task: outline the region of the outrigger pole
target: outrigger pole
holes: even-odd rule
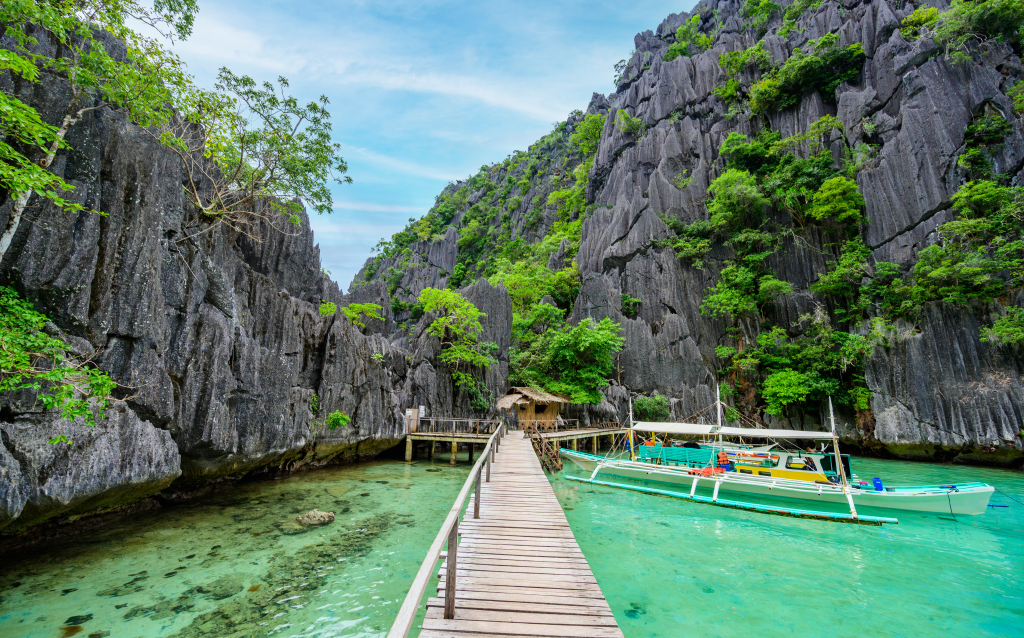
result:
[[[833,443],[833,453],[836,465],[837,471],[841,480],[844,494],[849,504],[851,515],[856,518],[857,514],[848,482],[845,473],[845,468],[842,461],[838,445],[838,436],[835,421],[832,400],[830,395],[829,400],[830,419]]]

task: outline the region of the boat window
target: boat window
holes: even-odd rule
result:
[[[812,457],[800,457],[796,455],[787,457],[786,468],[789,469],[804,470],[817,472],[818,470]]]
[[[833,454],[829,454],[822,457],[820,461],[825,472],[835,473],[835,460]],[[845,475],[848,480],[852,478],[850,455],[846,454],[842,454],[841,457]]]

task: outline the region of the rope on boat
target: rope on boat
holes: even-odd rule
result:
[[[1024,505],[1022,502],[1000,490],[998,488],[994,488],[995,491],[1000,494],[1021,505]]]

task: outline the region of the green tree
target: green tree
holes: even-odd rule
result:
[[[681,56],[687,57],[712,47],[712,39],[707,35],[700,32],[701,20],[701,14],[695,14],[678,28],[675,34],[676,42],[671,45],[663,57],[664,62],[671,61]]]
[[[660,395],[652,396],[638,396],[633,402],[633,408],[638,420],[652,422],[663,422],[668,420],[670,416],[670,412],[668,399],[664,396]]]
[[[330,99],[323,95],[316,101],[304,105],[285,92],[289,85],[287,78],[279,77],[277,86],[267,81],[260,84],[248,76],[238,76],[221,67],[215,91],[189,90],[178,95],[183,115],[163,127],[160,139],[180,156],[187,175],[185,192],[191,202],[202,214],[204,220],[227,224],[242,232],[254,218],[266,218],[265,207],[273,214],[283,215],[294,224],[299,224],[303,202],[321,214],[332,212],[333,204],[328,182],[351,183],[346,162],[340,155],[340,144],[331,141],[331,116],[327,108]],[[204,156],[218,168],[212,171],[208,164],[195,159]]]
[[[568,330],[554,332],[548,343],[544,374],[547,382],[542,385],[550,391],[570,396],[573,403],[598,403],[604,398],[599,390],[608,385],[608,378],[614,370],[614,356],[623,346],[624,340],[619,334],[620,326],[607,317],[598,323],[588,318]]]
[[[583,152],[584,156],[588,157],[596,153],[601,137],[606,119],[603,114],[588,114],[577,126],[570,139]]]
[[[366,327],[365,321],[371,319],[384,321],[384,317],[379,314],[383,307],[373,303],[359,303],[341,307],[342,312],[351,323],[362,330]],[[323,302],[319,308],[319,313],[324,316],[330,316],[336,313],[338,308],[333,302]]]
[[[748,172],[736,169],[729,169],[713,181],[707,190],[713,196],[708,206],[712,226],[718,229],[730,229],[742,226],[758,226],[768,201],[759,190],[756,179]]]
[[[197,7],[194,0],[157,0],[151,8],[131,0],[7,0],[0,4],[0,20],[11,47],[0,50],[0,69],[27,82],[38,82],[41,70],[60,76],[68,82],[68,104],[59,125],[46,124],[36,111],[6,91],[0,91],[0,181],[13,201],[6,227],[0,235],[0,261],[7,252],[34,193],[65,210],[81,210],[83,206],[67,198],[73,187],[49,171],[58,151],[69,148],[66,139],[68,131],[91,111],[107,108],[125,113],[132,121],[144,127],[165,125],[171,118],[175,92],[186,89],[190,81],[180,60],[151,38],[144,37],[129,27],[132,22],[147,24],[168,36],[188,37]],[[107,52],[105,33],[127,44],[127,60],[121,60]],[[39,46],[36,28],[59,43],[59,55],[50,58],[48,46]]]
[[[811,204],[807,210],[809,216],[819,221],[829,221],[841,224],[845,223],[858,224],[864,220],[861,211],[866,203],[860,194],[856,182],[844,176],[837,176],[825,181],[812,197]]]
[[[438,317],[428,326],[427,333],[439,339],[442,347],[441,360],[448,368],[457,386],[470,392],[475,398],[479,396],[479,389],[473,373],[475,369],[488,368],[494,361],[489,352],[489,344],[481,343],[479,339],[483,329],[480,318],[487,316],[457,292],[446,289],[425,288],[419,295],[418,301],[422,306],[425,313],[437,313]]]
[[[1006,345],[1024,343],[1024,308],[1018,307],[1007,307],[1006,314],[996,320],[991,328],[983,329],[981,340]]]
[[[67,356],[72,347],[44,331],[49,318],[34,310],[31,304],[20,298],[14,290],[0,286],[0,394],[20,390],[33,390],[45,409],[58,409],[63,417],[70,420],[80,416],[89,426],[94,426],[96,417],[102,418],[116,384],[107,374],[86,363]],[[49,441],[72,443],[64,434]]]
[[[633,135],[638,138],[643,136],[645,132],[645,126],[640,118],[630,116],[626,110],[621,109],[616,112],[614,123],[616,129],[624,133]]]
[[[789,369],[771,373],[765,380],[762,386],[762,396],[767,404],[765,412],[772,415],[778,415],[782,413],[787,405],[804,401],[810,392],[807,376],[797,371]]]

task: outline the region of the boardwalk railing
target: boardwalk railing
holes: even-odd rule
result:
[[[575,430],[580,428],[578,419],[541,420],[530,420],[520,419],[518,427],[522,430],[526,430],[531,426],[536,428],[541,431]]]
[[[473,468],[441,528],[430,547],[424,560],[414,579],[409,591],[388,634],[388,638],[405,638],[408,634],[418,610],[420,601],[428,586],[446,540],[448,544],[447,556],[448,566],[446,576],[444,618],[449,619],[454,618],[456,594],[456,582],[459,516],[469,494],[471,487],[475,485],[475,491],[473,518],[478,519],[480,515],[481,491],[481,480],[490,481],[491,466],[499,449],[505,428],[499,426],[491,436],[483,452]]]
[[[526,430],[532,425],[542,432],[554,432],[572,430],[605,429],[609,429],[613,428],[618,429],[622,427],[620,423],[616,421],[595,422],[588,424],[581,424],[578,419],[540,420],[533,420],[519,419],[519,429]]]
[[[419,417],[415,434],[429,433],[442,434],[492,434],[502,422],[496,419],[480,419],[437,417]]]

